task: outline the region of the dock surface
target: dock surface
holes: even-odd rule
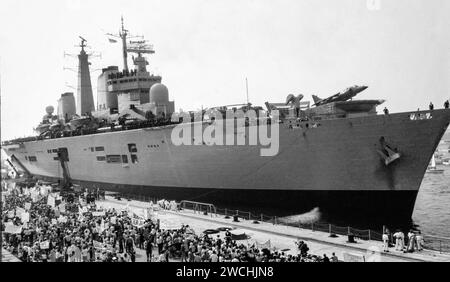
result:
[[[226,218],[220,215],[210,214],[206,215],[197,213],[191,210],[174,211],[168,210],[161,210],[156,212],[158,218],[163,222],[167,222],[174,225],[186,224],[195,230],[196,234],[200,234],[207,229],[214,229],[222,227],[229,227],[236,228],[232,233],[244,233],[251,238],[240,242],[244,244],[252,244],[256,242],[262,244],[270,240],[271,246],[280,251],[285,249],[285,253],[296,255],[298,252],[295,242],[299,239],[305,241],[310,249],[309,253],[320,256],[326,254],[329,258],[334,252],[339,259],[343,261],[345,253],[362,257],[367,261],[396,262],[450,262],[450,254],[429,250],[411,253],[404,253],[400,251],[395,251],[392,247],[388,253],[382,252],[382,242],[378,241],[359,240],[355,243],[347,243],[347,236],[339,236],[336,238],[331,238],[328,233],[303,229],[296,227],[281,225],[275,225],[271,223],[263,222],[256,224],[250,221],[239,218],[239,222],[233,222],[232,218]],[[104,201],[97,202],[97,205],[107,208],[123,209],[126,207],[138,209],[142,210],[150,207],[150,203],[133,200],[117,200],[110,196],[106,196]]]

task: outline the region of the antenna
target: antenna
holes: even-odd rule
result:
[[[79,55],[74,54],[66,53],[64,50],[64,58],[67,57],[71,57],[75,58]]]
[[[77,47],[81,47],[82,49],[82,51],[84,51],[84,47],[91,47],[86,45],[87,40],[81,36],[78,37],[82,40],[81,41],[80,45],[76,46]]]
[[[154,54],[155,52],[153,48],[153,45],[149,44],[148,44],[146,40],[143,40],[139,41],[130,41],[129,47],[127,48],[127,52],[137,53],[140,58],[141,54]]]
[[[71,85],[66,82],[65,85],[66,87],[76,90],[78,89],[76,88],[75,87]]]
[[[248,86],[248,81],[247,77],[245,78],[246,82],[246,91],[247,105],[249,106],[250,105],[249,101]]]
[[[75,68],[67,67],[63,66],[63,70],[69,70],[76,73],[79,71]]]

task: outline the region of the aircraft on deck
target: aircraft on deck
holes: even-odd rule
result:
[[[368,88],[368,86],[360,86],[357,85],[350,87],[341,92],[338,93],[325,99],[322,99],[315,95],[312,95],[315,104],[313,105],[318,106],[326,104],[333,102],[342,101],[346,101],[351,99],[358,94]]]

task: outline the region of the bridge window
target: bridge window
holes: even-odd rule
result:
[[[137,148],[135,143],[132,143],[128,144],[128,149],[130,153],[134,153],[137,152]]]
[[[138,159],[137,155],[133,154],[131,154],[131,161],[133,164],[138,163]]]
[[[121,163],[121,155],[107,155],[106,158],[107,163]]]
[[[95,151],[104,151],[104,147],[102,146],[98,147],[95,147]]]
[[[96,159],[97,157],[97,161],[105,161],[106,159],[106,157],[104,156],[97,156]]]
[[[128,163],[128,160],[127,155],[122,155],[122,163]]]

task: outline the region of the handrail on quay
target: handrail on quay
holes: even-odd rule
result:
[[[217,210],[215,206],[212,204],[199,202],[184,200],[183,199],[180,203],[180,207],[184,209],[190,209],[186,207],[186,205],[190,205],[192,207],[191,209],[195,212],[200,212],[198,213],[206,212],[206,214],[210,214],[212,217],[212,214],[217,214]]]

